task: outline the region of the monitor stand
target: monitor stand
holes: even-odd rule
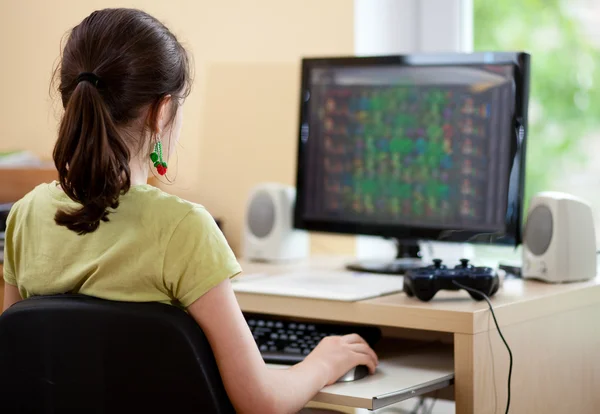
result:
[[[422,258],[419,245],[416,241],[411,242],[401,241],[396,239],[397,253],[395,259],[391,261],[379,260],[360,260],[346,265],[347,270],[383,274],[403,275],[408,270],[418,268],[423,266]]]

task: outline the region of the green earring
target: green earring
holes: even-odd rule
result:
[[[154,146],[154,151],[150,154],[150,158],[154,165],[160,175],[165,175],[167,171],[167,163],[163,159],[162,148],[162,144],[159,139]]]

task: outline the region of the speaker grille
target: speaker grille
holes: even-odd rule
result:
[[[268,192],[260,191],[254,195],[250,203],[247,219],[249,229],[254,236],[258,238],[264,238],[270,234],[275,224],[275,207],[272,199]]]
[[[549,208],[543,205],[539,205],[531,211],[527,220],[524,236],[525,245],[531,253],[537,256],[544,254],[547,250],[552,240],[553,228],[553,219],[552,214]]]

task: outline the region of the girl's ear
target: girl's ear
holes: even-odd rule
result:
[[[172,95],[166,95],[148,109],[147,119],[147,123],[148,127],[153,135],[160,134],[166,127],[170,119],[169,112],[171,106],[172,100]]]
[[[167,127],[171,117],[171,113],[170,113],[172,101],[172,95],[165,95],[160,101],[158,107],[156,121],[156,126],[159,130],[154,130],[154,132],[160,133]]]

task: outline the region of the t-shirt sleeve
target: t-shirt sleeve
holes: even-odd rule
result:
[[[17,287],[17,282],[15,272],[16,263],[15,262],[16,258],[15,253],[15,244],[14,235],[16,223],[16,218],[17,202],[11,208],[6,221],[5,240],[3,256],[3,278],[6,283]]]
[[[186,308],[211,289],[223,281],[240,273],[241,268],[223,234],[212,217],[207,210],[200,206],[195,206],[180,222],[175,229],[166,247],[163,270],[163,282],[170,296],[181,303]]]

